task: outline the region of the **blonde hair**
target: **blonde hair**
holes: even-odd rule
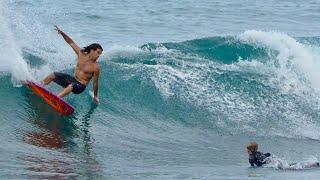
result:
[[[257,143],[253,141],[254,142],[249,142],[247,146],[247,149],[251,151],[252,152],[256,152],[258,149],[258,144]]]

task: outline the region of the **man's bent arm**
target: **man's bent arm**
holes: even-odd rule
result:
[[[94,97],[98,97],[98,86],[100,85],[98,85],[100,70],[99,66],[94,73],[94,77],[92,78],[94,78],[93,87],[94,93]]]

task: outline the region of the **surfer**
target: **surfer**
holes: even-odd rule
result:
[[[258,151],[258,144],[255,142],[249,142],[247,146],[247,150],[249,157],[249,162],[251,166],[255,166],[255,165],[259,167],[265,164],[274,163],[278,165],[276,166],[280,169],[299,169],[299,166],[303,168],[311,168],[318,167],[320,166],[319,162],[305,163],[307,164],[299,163],[291,163],[286,167],[281,161],[273,160],[272,161],[269,157],[271,156],[270,152],[265,154]]]
[[[100,70],[99,64],[97,61],[99,57],[102,53],[103,49],[100,44],[94,43],[82,49],[66,34],[57,26],[55,26],[55,30],[60,34],[61,34],[64,39],[72,48],[77,55],[77,64],[75,69],[75,73],[74,77],[68,74],[63,73],[59,72],[53,72],[41,81],[45,85],[49,85],[52,81],[65,88],[57,95],[62,98],[72,92],[75,94],[79,94],[83,92],[93,76],[93,86],[94,96],[93,98],[95,102],[99,103],[98,92],[98,85]]]
[[[258,144],[255,142],[249,142],[247,146],[247,150],[249,157],[249,162],[251,166],[255,166],[253,165],[259,166],[257,167],[264,165],[262,164],[266,164],[270,162],[270,159],[267,157],[271,156],[270,153],[267,153],[265,154],[258,151]]]

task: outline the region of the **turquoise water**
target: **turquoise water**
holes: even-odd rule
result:
[[[319,161],[320,99],[320,72],[319,1],[298,2],[294,1],[223,1],[120,1],[36,1],[12,0],[0,3],[0,54],[0,90],[1,102],[0,135],[2,142],[0,149],[0,176],[5,179],[47,179],[51,178],[102,179],[281,179],[305,178],[317,179],[320,173],[319,168],[305,168],[306,164]],[[53,71],[74,72],[75,56],[72,50],[52,28],[56,23],[82,47],[94,42],[100,42],[105,50],[100,60],[101,70],[99,93],[101,103],[96,107],[91,98],[92,84],[80,95],[71,95],[65,98],[77,111],[69,117],[60,116],[27,88],[20,85],[19,81],[28,78],[39,80]],[[249,168],[246,144],[252,140],[257,141],[261,151],[273,154],[273,162],[262,168]],[[62,89],[53,83],[49,88],[56,92]],[[293,168],[288,167],[291,162],[299,163]]]

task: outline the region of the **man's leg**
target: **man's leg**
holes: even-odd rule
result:
[[[69,84],[65,89],[58,94],[59,97],[61,98],[69,94],[73,89],[73,85],[71,84]]]
[[[44,86],[45,84],[45,86],[49,84],[51,83],[49,82],[52,82],[55,78],[55,77],[54,73],[52,73],[49,75],[41,81]]]

